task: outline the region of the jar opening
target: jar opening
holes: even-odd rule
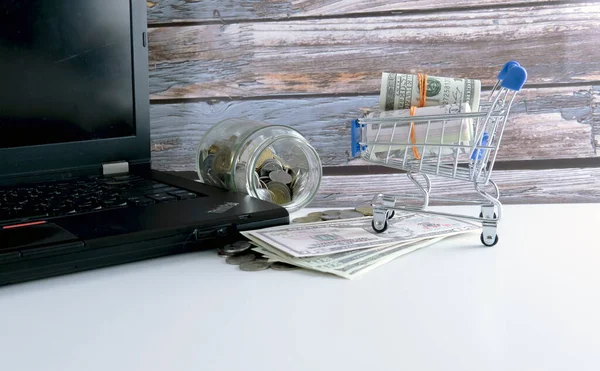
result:
[[[319,157],[315,150],[304,138],[288,135],[279,135],[266,140],[254,150],[249,161],[246,181],[248,194],[254,197],[278,204],[285,208],[290,212],[298,210],[313,199],[319,187],[322,174],[322,168]]]

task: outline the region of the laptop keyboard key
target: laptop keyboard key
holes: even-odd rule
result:
[[[173,196],[178,198],[180,200],[190,199],[197,198],[197,195],[194,193],[186,191],[178,191],[176,192],[170,192],[169,194]]]
[[[83,179],[72,180],[9,188],[0,189],[0,221],[16,220],[40,218],[45,218],[49,216],[62,216],[85,212],[90,212],[128,206],[144,206],[152,204],[194,198],[201,196],[186,190],[131,174],[125,174],[107,178],[95,176]]]
[[[132,206],[145,206],[150,205],[155,203],[155,201],[149,198],[143,197],[132,197],[128,199],[128,204]]]
[[[159,202],[164,202],[177,200],[177,198],[168,194],[164,193],[160,193],[156,194],[148,195],[147,197]]]

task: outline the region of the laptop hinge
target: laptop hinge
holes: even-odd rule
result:
[[[129,173],[129,164],[126,160],[121,162],[117,162],[107,163],[102,165],[103,169],[103,174],[104,176]]]

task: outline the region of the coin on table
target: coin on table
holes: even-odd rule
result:
[[[340,213],[340,219],[344,219],[361,218],[365,216],[361,213],[357,211],[351,210],[341,210]]]
[[[243,241],[247,243],[238,245],[234,244],[227,244],[220,249],[226,253],[233,254],[238,254],[243,252],[247,250],[251,247],[251,244],[245,241]]]
[[[311,217],[308,216],[304,217],[299,217],[294,219],[293,222],[296,223],[302,223],[300,224],[308,223],[319,222],[321,221],[321,217]]]
[[[292,200],[291,193],[288,187],[284,184],[280,182],[273,181],[268,184],[268,188],[272,195],[272,201],[278,205],[282,205],[288,203]]]
[[[273,181],[279,182],[287,185],[291,183],[292,181],[292,176],[291,176],[284,170],[277,170],[269,173],[269,178]]]
[[[271,268],[274,270],[281,271],[288,271],[300,269],[301,268],[287,263],[281,262],[275,262],[271,264]]]
[[[218,255],[221,256],[227,257],[228,256],[232,256],[236,254],[237,253],[233,252],[226,251],[221,248],[219,249],[218,250]]]
[[[317,218],[321,218],[323,214],[322,212],[313,212],[308,214],[307,213],[306,217]]]
[[[357,207],[354,209],[358,212],[359,212],[365,216],[373,216],[373,208],[369,206],[360,206],[362,207]]]
[[[239,265],[240,269],[244,271],[260,271],[265,270],[269,268],[271,264],[265,261],[257,260],[253,260],[255,261],[246,262]]]
[[[321,219],[325,221],[334,220],[340,219],[340,214],[341,214],[340,210],[327,210],[322,213]]]
[[[256,257],[253,253],[246,253],[239,255],[235,255],[227,257],[226,262],[228,264],[234,265],[238,265],[249,262],[253,261],[257,258]]]
[[[249,249],[252,245],[249,241],[245,240],[239,240],[230,245],[237,247],[245,249]]]

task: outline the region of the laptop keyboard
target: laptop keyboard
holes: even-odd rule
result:
[[[33,219],[77,214],[129,206],[140,206],[195,198],[203,195],[195,193],[134,175],[124,175],[111,177],[93,177],[68,181],[23,186],[11,188],[0,188],[0,223],[14,220]]]

